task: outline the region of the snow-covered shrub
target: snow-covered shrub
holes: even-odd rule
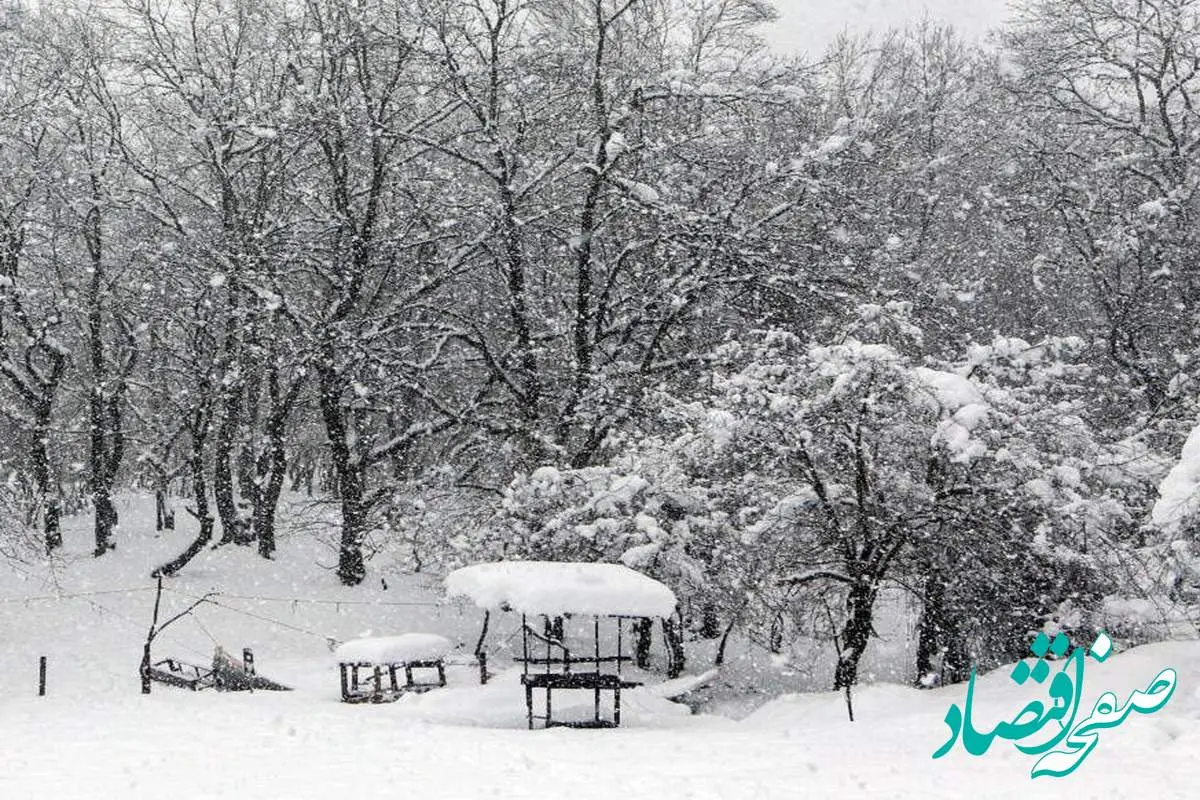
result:
[[[1089,624],[1084,610],[1097,603],[1101,587],[1095,562],[1078,548],[1078,535],[1103,498],[1090,483],[1099,448],[1070,387],[1083,376],[1068,361],[1077,343],[1065,340],[1033,345],[1006,339],[971,352],[964,363],[920,362],[906,354],[905,342],[920,339],[900,303],[885,306],[864,306],[852,331],[819,346],[773,330],[730,343],[716,353],[712,398],[705,403],[667,403],[679,432],[670,444],[693,484],[706,486],[712,507],[720,508],[744,554],[771,554],[758,582],[776,590],[755,592],[759,613],[789,605],[797,622],[834,596],[841,660],[836,683],[854,682],[854,668],[870,638],[873,605],[884,580],[902,579],[926,600],[922,631],[928,653],[956,646],[960,663],[1003,659],[1027,646],[1029,632],[1048,625]]]
[[[544,466],[527,475],[517,475],[507,489],[499,511],[477,534],[460,538],[459,547],[476,558],[608,562],[619,562],[669,583],[685,603],[706,583],[701,552],[710,524],[703,511],[703,498],[673,490],[650,465],[629,456],[616,465],[569,469]]]
[[[973,385],[988,410],[988,421],[977,430],[980,457],[969,466],[946,464],[947,504],[944,528],[914,550],[912,564],[924,573],[925,614],[922,620],[918,670],[925,673],[935,652],[944,653],[942,678],[963,679],[972,663],[987,667],[1023,656],[1031,633],[1040,630],[1061,630],[1081,639],[1094,634],[1096,609],[1112,582],[1107,569],[1113,533],[1133,523],[1117,496],[1110,451],[1087,421],[1089,369],[1078,362],[1084,343],[1073,339],[1050,339],[1034,344],[1003,336],[988,344],[970,348],[963,362],[948,367]]]

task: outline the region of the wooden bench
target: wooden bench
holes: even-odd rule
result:
[[[443,660],[428,661],[411,661],[398,663],[340,662],[342,702],[351,703],[370,702],[377,703],[395,701],[406,692],[422,692],[446,685]],[[412,669],[435,669],[438,675],[436,682],[415,682]],[[397,671],[403,669],[405,677],[403,685],[399,682]],[[387,683],[383,678],[386,673]]]
[[[544,727],[606,728],[620,726],[620,690],[638,687],[640,683],[623,680],[619,675],[596,672],[531,672],[521,675],[521,681],[525,688],[528,724],[533,730],[535,720],[541,720]],[[552,711],[552,694],[553,690],[590,690],[594,692],[594,705],[595,711],[593,719],[581,721],[554,721]],[[601,695],[605,691],[613,692],[613,720],[602,720],[599,711]],[[534,689],[544,689],[546,697],[544,715],[534,715]]]
[[[398,636],[365,638],[346,642],[335,650],[340,672],[342,702],[353,703],[371,702],[378,703],[395,701],[406,693],[423,692],[446,685],[445,658],[452,646],[448,639],[431,634],[406,634]],[[436,671],[436,680],[417,681],[413,670]],[[398,674],[402,670],[405,677],[402,685]]]

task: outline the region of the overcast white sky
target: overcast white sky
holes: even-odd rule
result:
[[[805,52],[817,57],[837,33],[846,26],[854,30],[882,30],[919,20],[927,9],[931,18],[951,23],[965,36],[977,36],[1002,23],[1006,15],[1006,0],[774,0],[781,19],[765,33],[774,47],[784,52]]]

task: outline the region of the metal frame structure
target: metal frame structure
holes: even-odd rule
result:
[[[622,689],[640,686],[638,682],[623,680],[622,663],[634,660],[623,653],[623,621],[629,617],[618,615],[604,615],[604,619],[614,620],[616,627],[616,655],[602,655],[600,648],[601,615],[593,615],[593,646],[591,655],[575,656],[562,639],[553,635],[550,615],[540,615],[544,623],[544,634],[540,634],[529,624],[528,615],[522,613],[522,655],[514,658],[524,666],[520,681],[524,687],[529,729],[533,729],[536,721],[542,721],[543,727],[610,728],[620,726]],[[555,690],[589,690],[593,692],[593,718],[585,721],[556,721],[553,717],[552,695]],[[602,692],[613,692],[613,713],[609,720],[601,715]],[[537,716],[534,709],[534,689],[545,691],[545,714]],[[544,655],[539,657],[533,653],[539,643],[544,645]],[[615,664],[615,672],[605,672],[602,665]],[[572,671],[572,667],[585,667],[584,671]]]
[[[406,692],[422,692],[446,685],[444,659],[392,663],[354,662],[339,662],[342,702],[359,703],[365,702],[378,703],[395,701]],[[413,669],[436,669],[438,677],[436,683],[418,683],[414,680]],[[397,669],[404,669],[405,681],[401,687],[397,675]],[[359,675],[361,669],[369,670],[364,682]],[[389,686],[384,683],[383,677],[386,672]]]

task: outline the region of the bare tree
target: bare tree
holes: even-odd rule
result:
[[[61,297],[52,279],[52,270],[40,269],[29,262],[37,259],[43,268],[50,253],[45,229],[35,225],[35,219],[48,212],[52,168],[61,155],[62,144],[48,110],[54,108],[62,96],[61,68],[52,48],[41,48],[46,32],[33,29],[40,20],[26,16],[18,9],[5,17],[0,32],[0,45],[8,55],[0,69],[0,326],[0,371],[28,417],[28,466],[35,492],[34,505],[41,514],[47,552],[61,546],[59,489],[50,454],[54,408],[68,364],[69,353],[59,337],[62,329]]]
[[[1043,210],[1054,215],[1061,229],[1060,245],[1042,256],[1055,269],[1080,276],[1089,288],[1100,337],[1112,364],[1131,381],[1143,408],[1154,410],[1169,402],[1168,387],[1180,370],[1175,355],[1196,350],[1195,326],[1177,324],[1197,311],[1197,155],[1200,142],[1196,103],[1200,82],[1200,5],[1191,0],[1067,0],[1063,2],[1027,2],[1020,5],[1017,20],[1006,39],[1019,71],[1011,83],[1031,124],[1026,152],[1033,174],[1045,182]]]
[[[340,3],[311,0],[292,32],[293,59],[288,66],[297,86],[298,100],[313,142],[313,187],[310,215],[313,243],[307,263],[315,301],[294,310],[304,327],[311,351],[318,405],[328,439],[342,519],[337,572],[344,584],[357,584],[365,575],[363,543],[374,507],[391,492],[387,485],[372,489],[369,484],[377,467],[409,451],[420,440],[450,427],[458,417],[422,390],[423,375],[439,363],[446,337],[420,320],[419,305],[443,286],[443,273],[431,257],[440,237],[422,209],[418,194],[402,184],[406,165],[418,153],[396,132],[420,127],[443,111],[422,109],[412,67],[415,30],[399,8],[369,5],[357,10]],[[389,434],[381,424],[390,416],[409,420],[402,428]],[[402,407],[405,399],[421,399],[429,410],[425,413]]]
[[[72,158],[67,165],[78,178],[61,184],[57,191],[64,213],[73,220],[83,255],[78,292],[84,299],[83,339],[87,357],[88,482],[94,515],[95,556],[101,556],[115,545],[111,538],[119,519],[112,497],[125,452],[125,415],[131,378],[136,367],[140,350],[122,283],[133,264],[128,252],[122,260],[109,248],[128,219],[113,193],[121,191],[125,178],[120,144],[122,119],[118,101],[109,88],[107,73],[113,64],[109,29],[99,22],[70,16],[61,19],[53,42],[65,66],[63,91],[70,110],[61,122]]]

